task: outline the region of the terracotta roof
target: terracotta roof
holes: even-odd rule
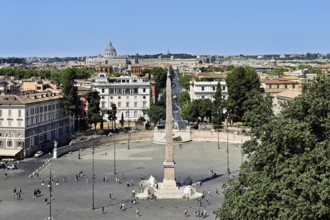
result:
[[[286,90],[282,92],[281,92],[276,95],[278,99],[279,98],[286,99],[291,99],[289,100],[293,99],[301,94],[302,94],[302,92],[297,90]]]

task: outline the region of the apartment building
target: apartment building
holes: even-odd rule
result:
[[[74,125],[72,117],[66,114],[65,114],[60,94],[51,92],[45,92],[39,93],[31,92],[31,93],[7,95],[0,96],[0,157],[27,157],[33,155],[35,151],[42,150],[47,151],[52,149],[54,140],[60,142],[65,140],[70,137],[74,129]]]
[[[212,102],[214,99],[214,94],[215,94],[218,83],[218,81],[197,81],[194,79],[190,81],[190,89],[189,93],[191,101],[198,99],[210,99]],[[226,84],[227,83],[223,80],[221,80],[220,83],[222,91],[222,95],[224,99],[227,99],[228,95],[228,90]]]
[[[112,103],[116,104],[117,108],[117,120],[119,121],[123,112],[124,120],[128,120],[132,121],[136,120],[140,117],[148,118],[147,111],[150,107],[151,99],[151,83],[136,77],[124,76],[107,78],[105,73],[99,74],[99,78],[95,79],[95,82],[91,84],[92,89],[98,91],[101,98],[100,103],[100,107],[102,111],[104,120],[108,118],[108,115],[106,114],[107,110],[111,109],[111,105]]]

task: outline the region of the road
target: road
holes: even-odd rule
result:
[[[175,121],[178,125],[179,130],[180,129],[184,129],[185,128],[185,124],[180,115],[180,108],[179,103],[176,97],[175,101],[173,98],[173,117]],[[179,97],[178,96],[180,93],[181,89],[178,81],[179,81],[177,72],[175,70],[174,72],[172,82],[172,92],[173,96]]]

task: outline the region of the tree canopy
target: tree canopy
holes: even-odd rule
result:
[[[77,118],[79,114],[80,106],[80,100],[78,96],[78,94],[77,87],[74,86],[75,82],[74,81],[77,77],[75,69],[69,68],[64,71],[63,76],[63,103],[65,111],[71,115],[76,117]]]
[[[251,96],[251,92],[255,91],[259,91],[260,87],[259,77],[254,68],[246,66],[238,66],[233,69],[228,74],[226,78],[226,83],[228,88],[227,111],[230,116],[231,120],[236,121],[241,121],[244,114],[247,109],[246,102]]]
[[[213,115],[216,117],[213,117],[213,121],[214,127],[220,127],[221,125],[221,123],[224,118],[223,112],[225,107],[225,101],[222,95],[222,90],[220,82],[218,82],[215,94],[214,93],[213,110]]]
[[[248,160],[243,163],[237,180],[231,180],[225,186],[225,199],[223,204],[216,212],[217,218],[222,219],[330,219],[330,186],[329,182],[330,174],[330,79],[318,79],[304,87],[303,94],[297,97],[284,108],[282,113],[278,117],[274,117],[262,126],[262,133],[252,134],[255,138],[244,143],[243,149],[249,156]]]
[[[99,92],[94,90],[92,90],[87,93],[86,97],[88,101],[88,110],[87,114],[86,121],[88,124],[94,124],[94,128],[96,129],[97,123],[101,122],[102,120],[100,105],[100,99]]]

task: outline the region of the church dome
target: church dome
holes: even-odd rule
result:
[[[106,57],[113,57],[117,56],[117,54],[116,50],[113,46],[111,42],[111,40],[109,44],[107,47],[106,47],[104,55]]]

